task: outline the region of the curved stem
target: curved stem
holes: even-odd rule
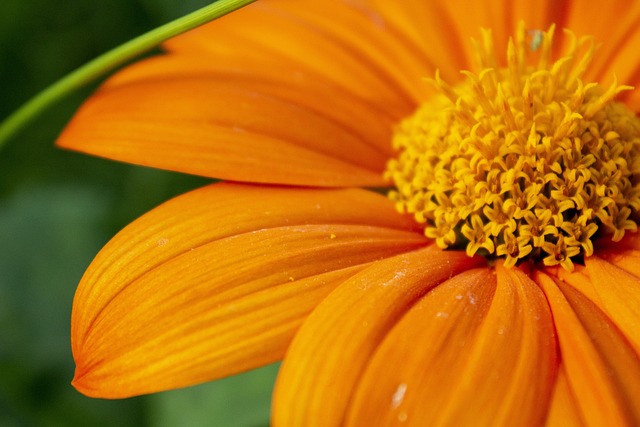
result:
[[[254,2],[255,0],[218,0],[211,4],[162,26],[121,45],[91,61],[56,82],[38,94],[0,123],[0,150],[6,142],[26,125],[54,103],[69,93],[87,84],[104,75],[126,62],[155,47],[164,41]]]

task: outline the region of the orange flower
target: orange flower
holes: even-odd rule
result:
[[[187,386],[240,372],[284,358],[274,394],[272,422],[280,426],[346,425],[639,425],[640,419],[640,238],[635,232],[640,210],[640,92],[623,85],[639,85],[640,3],[520,2],[515,3],[407,0],[265,0],[166,43],[167,54],[137,63],[116,74],[82,107],[58,141],[60,146],[122,161],[234,181],[211,185],[170,200],[126,227],[97,256],[78,286],[72,317],[72,345],[77,367],[74,385],[88,396],[118,398]],[[389,198],[372,191],[350,187],[380,187],[392,185]]]

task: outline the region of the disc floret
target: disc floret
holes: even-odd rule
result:
[[[483,42],[476,45],[481,72],[462,71],[467,80],[453,88],[437,75],[433,81],[440,93],[397,126],[393,142],[400,155],[388,163],[386,175],[397,187],[390,194],[400,211],[413,214],[417,221],[424,224],[424,232],[442,248],[464,248],[469,255],[479,254],[492,258],[502,257],[508,267],[525,260],[541,261],[546,265],[560,265],[572,271],[574,261],[593,254],[593,240],[607,234],[615,241],[622,239],[626,232],[636,231],[640,208],[640,119],[622,103],[614,101],[616,94],[633,88],[612,83],[607,89],[595,83],[585,83],[582,78],[595,51],[591,38],[576,39],[571,32],[565,32],[570,45],[564,57],[551,61],[554,26],[545,32],[537,32],[535,49],[521,24],[515,38],[508,45],[506,67],[499,68],[489,32],[483,32]]]

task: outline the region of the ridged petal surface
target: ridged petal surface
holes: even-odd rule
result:
[[[127,227],[104,248],[89,267],[76,293],[72,318],[72,344],[77,367],[74,385],[88,395],[115,398],[186,386],[238,372],[278,360],[304,318],[333,288],[372,262],[425,246],[427,240],[414,230],[411,221],[397,214],[385,197],[359,190],[301,190],[227,184],[218,184],[193,191],[161,205]]]

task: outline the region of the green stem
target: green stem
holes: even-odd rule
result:
[[[194,12],[155,29],[124,44],[96,58],[58,81],[41,92],[13,113],[0,124],[0,149],[6,144],[9,139],[54,103],[69,93],[103,76],[117,67],[147,51],[157,46],[164,41],[254,2],[255,0],[219,0]]]

